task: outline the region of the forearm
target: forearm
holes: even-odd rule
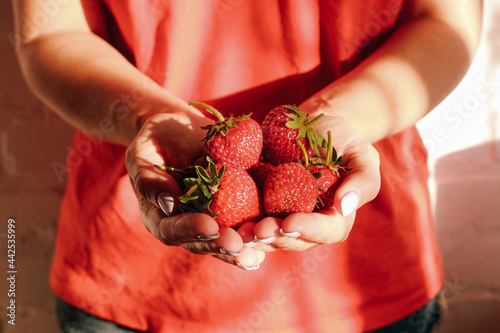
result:
[[[423,17],[406,22],[376,51],[356,68],[337,81],[329,85],[304,103],[303,107],[307,112],[323,113],[338,116],[350,122],[362,136],[372,143],[413,125],[444,99],[462,79],[470,64],[479,38],[479,29],[471,29],[470,35],[460,32],[445,22],[431,17]]]
[[[40,36],[18,45],[19,57],[26,79],[33,92],[50,107],[77,128],[90,133],[98,129],[104,140],[120,143],[127,145],[135,136],[145,117],[158,112],[197,112],[195,108],[190,108],[185,102],[170,94],[139,71],[111,46],[90,32],[80,31],[64,31]]]

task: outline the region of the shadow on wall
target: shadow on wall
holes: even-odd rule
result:
[[[500,325],[500,266],[498,260],[500,253],[500,140],[477,146],[447,155],[437,160],[435,168],[435,178],[437,190],[436,201],[436,232],[443,256],[446,276],[443,291],[443,295],[449,306],[448,312],[444,317],[439,333],[497,332]]]

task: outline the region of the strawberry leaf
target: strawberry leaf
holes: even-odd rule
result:
[[[312,131],[307,131],[307,133],[306,135],[310,146],[316,156],[321,156],[321,155],[318,148],[319,145],[317,139],[317,135]]]
[[[316,157],[310,157],[309,160],[311,164],[320,164],[324,161],[320,158]]]
[[[206,205],[208,206],[205,206],[205,209],[213,216],[211,217],[215,217],[219,215],[217,214],[211,210],[210,205]]]
[[[206,171],[205,169],[200,166],[196,166],[196,172],[199,178],[204,182],[208,184],[209,182],[210,184],[212,180],[210,176]]]
[[[324,173],[325,172],[316,172],[312,174],[316,179],[318,179],[322,177]]]
[[[323,202],[319,195],[317,197],[316,207],[319,208],[324,207],[324,203]],[[322,190],[318,185],[319,190],[323,192],[325,191],[323,190]]]
[[[338,155],[336,150],[332,146],[331,151],[331,160],[327,162],[335,161],[334,164],[338,164],[337,162],[339,158],[337,155]]]
[[[214,163],[209,163],[209,166],[210,178],[213,178],[211,179],[218,177],[216,167]]]
[[[290,110],[295,112],[298,116],[304,115],[307,116],[304,112],[297,107],[293,105],[284,105],[283,107]]]
[[[196,178],[186,178],[182,180],[184,181],[183,182],[186,187],[186,188],[190,188],[193,187],[193,186],[198,184],[198,182]]]
[[[212,193],[208,186],[202,186],[204,185],[203,183],[200,187],[201,190],[205,198],[207,198],[209,201],[212,197]]]
[[[179,201],[185,204],[189,204],[193,202],[194,202],[200,198],[198,196],[193,194],[194,195],[189,196],[183,195],[180,197],[179,196]]]
[[[302,126],[303,125],[294,120],[290,121],[289,121],[285,124],[287,128],[294,129],[300,129]]]
[[[219,172],[218,177],[217,175],[219,181],[221,180],[224,174],[226,169],[226,165],[224,165],[220,168]]]
[[[210,208],[214,195],[217,191],[221,180],[225,172],[226,168],[224,164],[217,172],[217,165],[209,158],[207,158],[208,164],[206,169],[199,165],[194,166],[195,171],[197,178],[190,177],[186,177],[183,181],[185,185],[189,189],[186,193],[179,197],[181,203],[186,204],[189,211],[195,211],[200,212],[204,210],[208,211],[213,217],[217,216]]]
[[[327,140],[325,140],[325,139],[322,135],[318,134],[316,134],[316,141],[320,147],[325,148],[326,148],[328,147],[327,143],[328,144]]]
[[[250,118],[251,114],[242,116],[238,118],[234,118],[232,114],[226,119],[218,110],[211,106],[207,104],[199,102],[190,102],[189,105],[194,106],[199,106],[204,108],[214,115],[218,119],[214,124],[200,127],[208,132],[203,140],[204,141],[209,141],[213,139],[217,134],[227,135],[229,128],[236,128],[237,126],[236,122]]]

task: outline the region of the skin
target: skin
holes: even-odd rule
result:
[[[324,113],[325,117],[314,129],[325,136],[329,129],[336,133],[333,144],[340,153],[348,155],[350,171],[337,192],[334,207],[312,214],[294,214],[284,219],[266,218],[258,223],[248,223],[238,230],[219,228],[214,220],[205,214],[178,214],[176,201],[171,216],[166,216],[157,203],[158,194],[167,191],[176,199],[181,190],[171,177],[153,167],[157,163],[183,168],[201,155],[204,132],[199,128],[211,122],[198,110],[154,83],[132,65],[110,45],[90,32],[79,1],[71,0],[59,5],[57,10],[44,25],[30,25],[42,7],[43,0],[13,0],[16,28],[18,58],[26,80],[34,93],[57,113],[78,129],[88,131],[99,127],[104,119],[111,119],[114,130],[103,133],[104,140],[127,145],[126,162],[132,185],[137,196],[145,227],[162,242],[170,246],[181,246],[194,253],[212,255],[226,262],[253,269],[263,262],[266,252],[280,249],[302,251],[324,244],[339,242],[347,238],[354,222],[356,213],[342,212],[341,199],[351,191],[359,197],[358,208],[375,198],[380,188],[379,156],[371,144],[413,125],[449,94],[462,78],[469,66],[479,42],[482,2],[477,0],[415,0],[407,2],[397,29],[386,42],[354,70],[310,97],[299,107],[313,116]],[[120,113],[116,102],[126,93],[136,89],[139,81],[144,98],[134,102],[129,114]],[[299,237],[283,236],[280,231],[301,233]],[[215,236],[215,240],[199,240],[198,235]],[[221,248],[238,255],[221,254]],[[266,242],[252,241],[256,237]],[[187,136],[193,140],[179,140]]]

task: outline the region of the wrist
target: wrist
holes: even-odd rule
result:
[[[385,122],[386,118],[380,116],[380,110],[384,109],[376,98],[370,97],[369,90],[365,88],[366,94],[361,93],[361,90],[352,91],[344,86],[340,87],[333,84],[312,96],[301,105],[301,109],[313,118],[321,114],[331,117],[337,118],[340,122],[344,122],[348,124],[362,137],[367,141],[371,143],[375,142],[389,135],[389,122]]]
[[[141,129],[148,120],[160,114],[169,115],[164,119],[173,118],[181,125],[189,125],[195,133],[202,131],[201,127],[213,121],[208,118],[196,108],[188,105],[188,103],[176,97],[166,94],[167,98],[163,98],[159,99],[155,98],[148,99],[132,110],[126,107],[117,107],[113,109],[113,114],[115,118],[115,123],[122,123],[120,136],[123,138],[127,145],[135,138]]]

